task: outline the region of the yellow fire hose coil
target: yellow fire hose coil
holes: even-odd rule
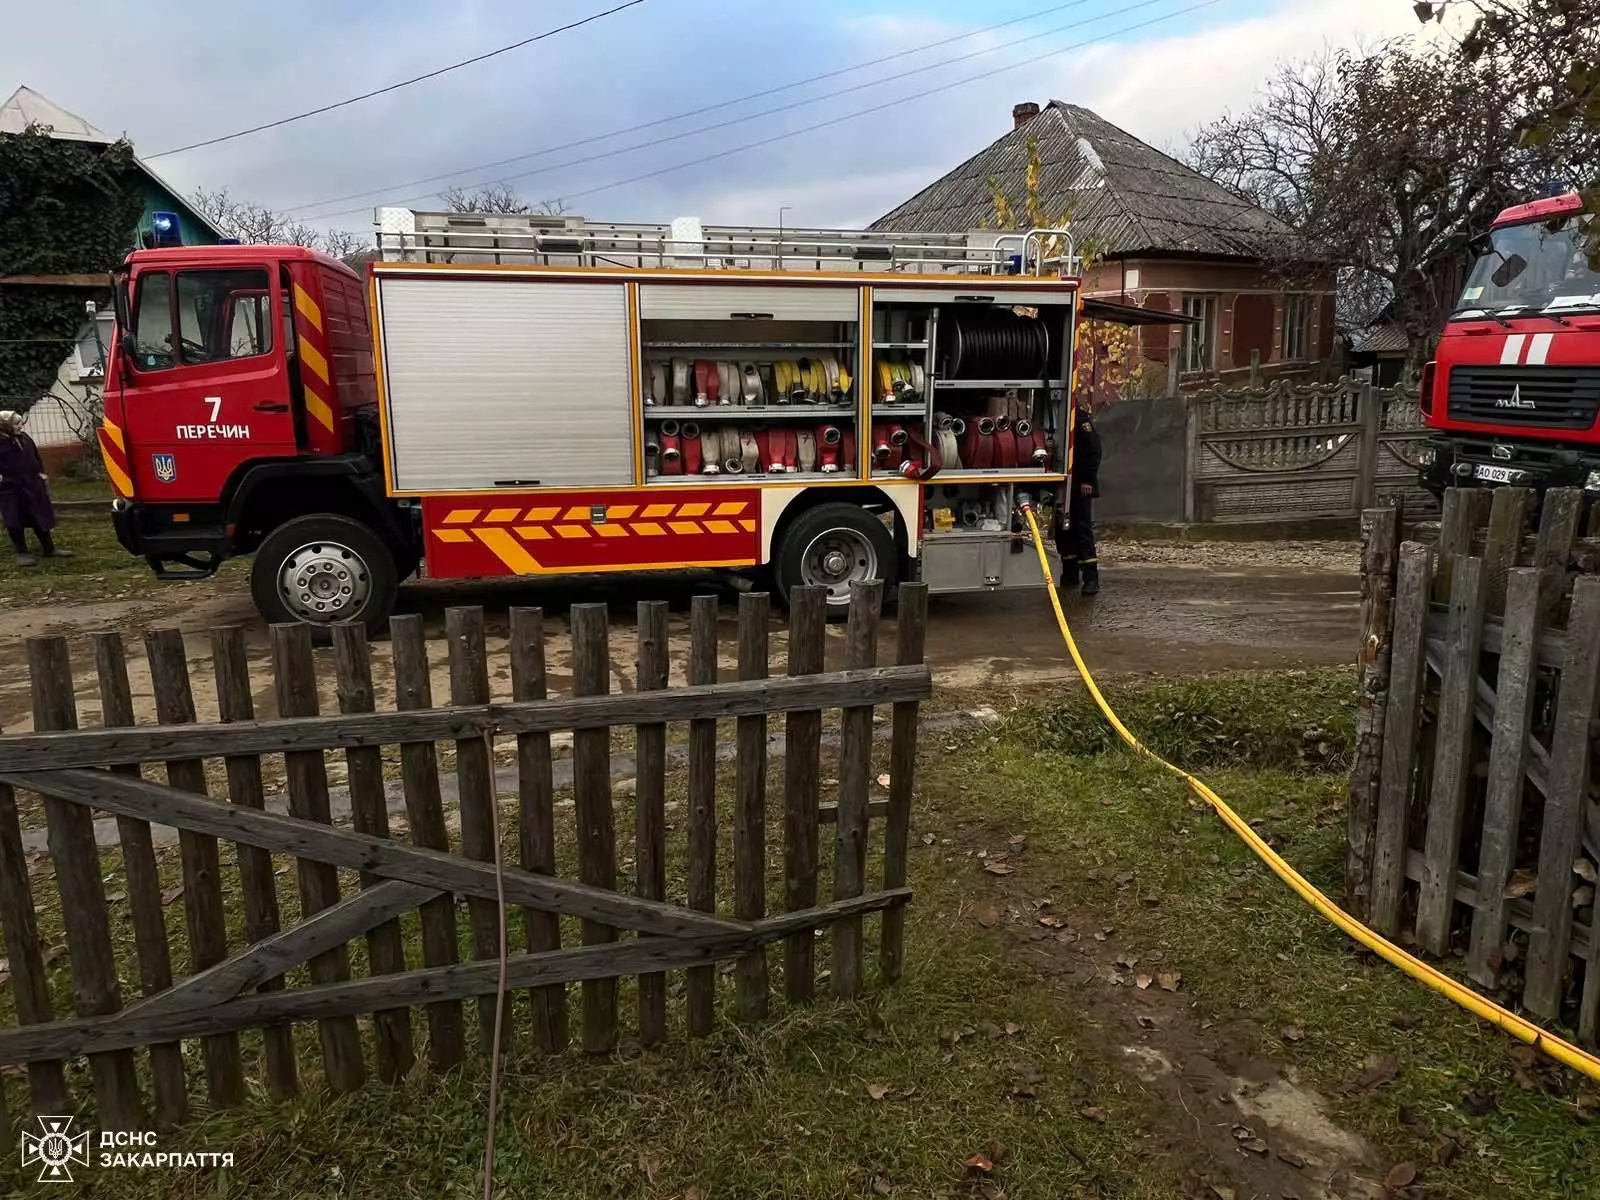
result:
[[[1205,782],[1151,751],[1125,726],[1104,697],[1082,657],[1071,632],[1055,586],[1045,585],[1058,626],[1074,665],[1100,712],[1127,746],[1159,763],[1162,767],[1184,781],[1276,875],[1313,908],[1345,934],[1413,978],[1486,1021],[1592,1079],[1600,1082],[1600,1058],[1558,1037],[1492,1001],[1402,949],[1343,910],[1277,853]],[[1031,504],[1022,505],[1045,580],[1052,578],[1042,534]]]

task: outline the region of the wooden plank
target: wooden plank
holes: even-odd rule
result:
[[[1503,487],[1494,490],[1483,559],[1486,584],[1486,614],[1498,616],[1505,611],[1508,571],[1516,566],[1534,495],[1530,489]]]
[[[754,922],[765,914],[766,834],[767,718],[763,715],[739,717],[736,729],[736,784],[733,867],[735,916]],[[764,680],[768,674],[768,627],[770,604],[767,593],[742,593],[738,602],[738,669],[740,680]],[[735,976],[737,1006],[740,1020],[748,1024],[763,1020],[768,1015],[770,987],[765,947],[756,947],[738,961]]]
[[[1532,901],[1521,897],[1506,901],[1508,924],[1512,929],[1531,930],[1535,919]],[[1479,894],[1477,877],[1462,869],[1458,874],[1457,895],[1460,902],[1476,908]],[[1589,926],[1574,921],[1570,945],[1573,955],[1585,957],[1594,945]],[[1406,868],[1407,877],[1420,882],[1423,869],[1423,859],[1420,851],[1408,851]]]
[[[218,839],[192,830],[179,830],[185,922],[189,938],[191,971],[202,971],[228,958],[227,916],[222,895]],[[145,631],[143,640],[160,724],[193,724],[196,718],[185,645],[180,631],[171,629]],[[237,1037],[223,1036],[202,1042],[208,1098],[214,1108],[237,1106],[245,1100],[243,1068]],[[209,796],[204,764],[198,757],[167,757],[165,768],[169,786],[201,796]],[[227,744],[219,739],[216,748]]]
[[[210,631],[220,723],[254,720],[254,703],[244,630],[233,626]],[[253,943],[276,935],[280,928],[279,902],[272,858],[266,850],[243,843],[234,843],[242,886],[246,938]],[[284,1024],[260,1029],[269,1092],[278,1101],[293,1098],[299,1091],[297,1065],[292,1029]],[[265,792],[260,757],[255,755],[230,755],[225,760],[230,802],[259,811],[265,809]],[[261,991],[281,990],[285,982],[280,978],[263,982]]]
[[[1447,490],[1443,503],[1432,593],[1437,602],[1447,603],[1452,593],[1455,559],[1473,554],[1475,534],[1486,523],[1491,496],[1489,492],[1476,488],[1453,488]]]
[[[310,630],[306,625],[275,624],[270,631],[276,701],[280,713],[289,716],[315,715],[319,704]],[[322,751],[299,751],[285,756],[289,812],[303,825],[313,825],[307,834],[326,838],[333,830],[317,831],[315,826],[331,826],[330,799]],[[336,1093],[359,1090],[366,1078],[358,1027],[352,1016],[334,1016],[319,1021],[318,1032],[327,1083]],[[295,858],[302,920],[340,903],[340,888],[335,865],[327,860],[309,844]],[[342,944],[311,957],[306,964],[313,983],[336,984],[350,979],[348,949]],[[260,819],[272,814],[250,813],[251,818]]]
[[[1359,681],[1356,748],[1347,807],[1346,907],[1359,918],[1366,919],[1369,896],[1373,832],[1381,772],[1383,733],[1388,688],[1394,613],[1394,590],[1400,532],[1400,513],[1397,507],[1368,508],[1362,515],[1363,558],[1361,584],[1361,639],[1358,655]]]
[[[212,1008],[189,1010],[141,1021],[121,1014],[0,1030],[0,1061],[17,1062],[112,1051],[158,1039],[200,1035],[288,1020],[318,1020],[410,1004],[480,995],[498,988],[499,962],[471,961],[455,965],[274,992],[253,992]],[[911,893],[904,891],[876,893],[815,909],[776,915],[754,927],[733,933],[702,934],[682,939],[648,938],[510,957],[507,965],[508,987],[536,987],[644,973],[736,958],[754,945],[771,944],[801,929],[826,928],[830,923],[906,903]]]
[[[897,889],[906,886],[908,875],[908,854],[912,800],[914,787],[920,705],[914,700],[893,705],[889,772],[890,778],[884,854],[884,889]],[[926,638],[927,584],[916,582],[900,584],[898,599],[896,663],[903,666],[922,663]],[[893,909],[884,912],[880,950],[880,967],[884,981],[893,983],[902,976],[904,965],[904,908]]]
[[[0,919],[11,977],[10,986],[17,1023],[22,1026],[53,1021],[54,1017],[25,850],[14,788],[0,779]],[[30,1104],[34,1114],[53,1115],[73,1111],[65,1080],[64,1063],[41,1058],[28,1064]]]
[[[1591,945],[1584,961],[1582,989],[1579,1007],[1578,1031],[1580,1041],[1593,1048],[1600,1042],[1600,938],[1591,938]]]
[[[1397,579],[1390,684],[1385,715],[1379,794],[1374,832],[1370,912],[1373,926],[1390,938],[1397,934],[1405,876],[1406,829],[1416,760],[1420,697],[1424,676],[1425,625],[1431,569],[1431,553],[1426,546],[1409,542],[1402,545]]]
[[[486,727],[505,735],[590,729],[666,721],[720,719],[797,710],[836,708],[849,703],[886,703],[930,698],[932,687],[929,669],[887,667],[870,670],[679,688],[666,692],[629,693],[531,702],[267,720],[236,724],[223,738],[214,724],[178,727],[19,734],[0,736],[0,774],[202,756],[282,753],[476,737]]]
[[[116,1013],[122,1007],[116,959],[110,931],[110,921],[93,826],[93,814],[87,809],[45,797],[49,852],[54,866],[73,986],[74,1008],[82,1018]],[[67,640],[60,636],[29,638],[26,643],[34,727],[56,731],[75,728],[78,722]],[[138,1130],[146,1125],[132,1050],[121,1050],[89,1057],[99,1125],[114,1130]]]
[[[871,772],[873,706],[859,704],[845,708],[841,716],[841,736],[838,820],[835,825],[835,855],[833,899],[842,900],[863,894],[868,830],[867,809]],[[882,598],[882,581],[852,584],[846,635],[846,667],[856,669],[873,666],[876,655],[877,630]],[[861,990],[863,969],[862,922],[846,918],[833,929],[832,982],[835,995],[853,999]]]
[[[1566,575],[1572,555],[1584,502],[1584,492],[1580,489],[1567,488],[1547,490],[1541,503],[1540,522],[1531,564],[1546,575],[1547,586],[1543,592],[1544,616],[1546,623],[1558,614],[1567,591]]]
[[[520,801],[519,818],[519,849],[522,869],[535,873],[554,876],[556,869],[556,850],[551,742],[549,733],[531,733],[518,736],[517,751]],[[510,610],[509,653],[514,700],[543,701],[548,691],[542,609],[515,607]],[[556,983],[531,992],[535,1042],[545,1053],[560,1053],[569,1043],[566,989]],[[531,907],[523,907],[526,949],[537,953],[561,948],[560,918],[555,913]]]
[[[1592,635],[1570,639],[1568,660],[1562,671],[1551,738],[1552,760],[1549,789],[1545,802],[1534,899],[1535,929],[1530,933],[1523,999],[1526,1009],[1538,1016],[1554,1020],[1561,1006],[1573,915],[1570,900],[1574,877],[1572,868],[1580,852],[1591,757],[1590,722],[1594,715],[1600,676],[1600,640],[1591,633],[1600,628],[1600,577],[1584,576],[1574,583],[1568,630],[1589,631]]]
[[[656,723],[635,727],[636,786],[635,867],[635,894],[654,900],[666,899],[666,724]],[[642,692],[668,687],[669,657],[668,604],[664,601],[639,601],[637,608],[636,688]],[[665,1042],[667,1030],[667,982],[665,974],[655,973],[638,978],[638,1014],[640,1042],[647,1047]]]
[[[1506,620],[1497,674],[1496,695],[1478,873],[1483,885],[1477,891],[1467,963],[1468,975],[1488,989],[1497,985],[1497,951],[1504,942],[1507,927],[1505,889],[1513,867],[1526,788],[1527,751],[1535,695],[1537,647],[1539,633],[1541,573],[1532,568],[1514,568],[1508,574],[1504,605]]]
[[[116,817],[124,874],[142,993],[146,998],[172,987],[173,976],[159,872],[149,824],[132,818]],[[102,632],[92,635],[103,726],[120,727],[133,725],[135,717],[123,643],[118,633]],[[148,1047],[155,1104],[152,1116],[158,1130],[167,1131],[179,1126],[187,1116],[187,1078],[180,1042],[163,1042]],[[140,778],[138,766],[112,767],[113,772]]]
[[[1480,662],[1480,639],[1486,591],[1485,565],[1480,557],[1460,558],[1453,566],[1449,637],[1439,695],[1434,762],[1425,833],[1425,873],[1420,885],[1416,929],[1418,944],[1433,955],[1444,955],[1449,949],[1454,909],[1455,881],[1465,817],[1475,726],[1473,715]]]
[[[609,731],[586,728],[573,734],[573,780],[580,880],[587,886],[607,891],[616,889],[615,825],[610,775]],[[609,690],[608,608],[603,604],[579,604],[570,609],[573,695],[598,695]],[[616,978],[585,980],[582,989],[582,1046],[588,1053],[608,1053],[616,1047],[618,1036],[618,986]],[[585,946],[603,945],[616,940],[616,927],[599,920],[585,919],[581,926],[581,938]]]
[[[496,882],[494,866],[442,852],[390,842],[296,817],[224,806],[146,781],[119,779],[100,772],[73,770],[16,774],[4,778],[12,784],[71,801],[232,840],[240,840],[274,851],[317,860],[331,867],[368,871],[386,878],[401,878],[467,896],[495,896]],[[507,867],[503,879],[507,903],[536,906],[575,917],[660,936],[743,931],[748,924],[582,884],[536,875]]]
[[[815,906],[817,897],[822,712],[813,710],[789,712],[785,722],[785,906],[791,912]],[[795,587],[789,597],[788,675],[795,676],[821,673],[825,667],[826,629],[826,590],[820,587]],[[784,950],[785,994],[792,1004],[812,1001],[815,989],[815,939],[811,930],[804,930],[787,939]]]
[[[403,791],[411,842],[415,848],[443,853],[449,851],[449,838],[443,809],[436,750],[432,741],[408,741],[400,746]],[[432,707],[431,677],[421,616],[405,614],[391,617],[390,634],[397,707],[402,712],[424,712]],[[451,1071],[466,1060],[464,1024],[460,1001],[447,999],[430,1002],[427,1009],[429,1067],[436,1072]],[[421,906],[419,914],[424,965],[430,968],[446,968],[457,962],[458,940],[454,895],[447,892]]]
[[[462,853],[469,858],[488,863],[495,862],[497,820],[491,745],[486,726],[474,735],[455,740]],[[452,607],[445,611],[452,703],[459,707],[486,706],[490,700],[483,613],[479,607]],[[489,897],[468,897],[468,913],[474,956],[479,959],[498,958],[499,932],[497,899]],[[479,1047],[486,1055],[493,1050],[495,996],[479,997]]]
[[[688,819],[686,881],[686,898],[689,909],[714,914],[716,910],[717,833],[716,800],[717,773],[716,720],[691,718],[688,729],[687,794]],[[691,601],[691,642],[687,673],[690,688],[718,686],[718,599],[711,595],[695,595]],[[714,1022],[716,975],[712,967],[695,967],[686,971],[686,1027],[693,1037],[710,1034]]]
[[[377,748],[354,748],[345,752],[353,826],[358,832],[387,840],[390,836],[382,754]],[[342,713],[375,711],[375,699],[369,646],[364,625],[344,622],[333,629],[333,641],[337,694]],[[409,1010],[401,1008],[373,1013],[377,1075],[385,1083],[399,1082],[416,1063]],[[405,972],[407,964],[399,920],[385,921],[365,931],[370,973],[391,974]],[[371,873],[362,873],[361,887],[366,890],[389,886]],[[418,904],[437,895],[432,889],[423,889]]]

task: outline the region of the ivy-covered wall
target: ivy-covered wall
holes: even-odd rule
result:
[[[146,207],[145,177],[125,140],[106,146],[54,139],[35,129],[20,134],[0,135],[0,275],[106,274],[123,261]],[[0,283],[0,406],[27,410],[50,387],[83,322],[86,300],[104,298],[85,289]]]

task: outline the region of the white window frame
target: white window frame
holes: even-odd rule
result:
[[[1283,317],[1280,360],[1285,361],[1309,361],[1315,308],[1315,297],[1308,294],[1287,294],[1283,301]]]
[[[1182,352],[1184,372],[1202,372],[1216,369],[1217,355],[1218,314],[1221,300],[1217,293],[1186,293],[1183,298],[1183,311],[1186,316],[1199,318],[1199,324],[1185,326]]]

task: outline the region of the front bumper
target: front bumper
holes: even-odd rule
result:
[[[151,505],[118,500],[112,507],[112,523],[118,542],[128,553],[145,559],[160,579],[188,579],[213,575],[230,554],[230,540],[220,506]]]
[[[1525,486],[1541,492],[1550,488],[1577,487],[1600,492],[1600,446],[1589,448],[1472,437],[1433,437],[1428,444],[1434,459],[1419,471],[1421,485],[1439,497],[1447,487]]]

